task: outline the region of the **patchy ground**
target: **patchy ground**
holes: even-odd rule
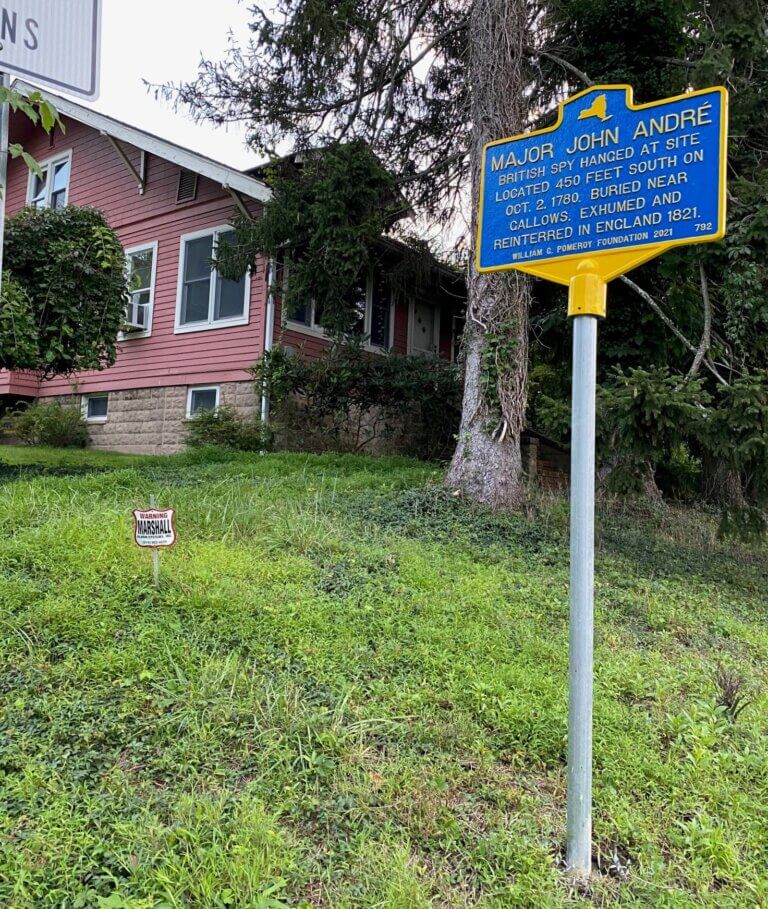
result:
[[[716,542],[713,518],[699,512],[602,511],[597,596],[595,778],[597,879],[591,894],[569,892],[560,870],[564,834],[567,636],[567,510],[561,501],[540,503],[527,518],[495,517],[442,494],[437,471],[409,461],[309,456],[144,458],[5,449],[0,454],[0,624],[4,635],[0,659],[0,905],[10,907],[254,907],[419,909],[423,907],[692,906],[744,907],[768,902],[768,749],[765,684],[768,673],[768,553]],[[162,558],[162,588],[154,591],[150,557],[132,546],[131,509],[148,504],[150,493],[177,509],[180,543]]]

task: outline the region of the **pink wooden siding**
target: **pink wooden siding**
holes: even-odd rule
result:
[[[65,121],[66,133],[57,129],[53,143],[42,131],[31,130],[22,118],[12,118],[11,141],[20,142],[41,162],[72,149],[69,202],[81,206],[93,206],[102,210],[126,248],[158,242],[157,265],[151,337],[123,340],[116,365],[106,371],[79,373],[75,379],[79,392],[142,388],[178,384],[212,384],[248,380],[247,371],[263,350],[267,282],[265,262],[260,261],[251,278],[249,321],[246,325],[174,334],[180,258],[180,240],[183,235],[228,224],[234,212],[234,201],[221,187],[200,176],[196,201],[177,205],[176,200],[180,167],[155,156],[148,156],[146,192],[140,196],[136,182],[107,139],[92,128],[72,120]],[[8,214],[12,216],[26,204],[28,173],[24,164],[17,160],[9,164]],[[36,379],[5,373],[0,382],[0,393],[35,394]],[[57,379],[39,384],[39,396],[66,394],[71,388],[72,380]],[[138,170],[141,155],[137,149],[122,146]],[[258,204],[246,200],[251,212],[258,213]]]

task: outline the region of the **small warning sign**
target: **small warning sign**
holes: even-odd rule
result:
[[[176,534],[174,526],[174,517],[175,513],[173,509],[166,510],[152,510],[146,511],[134,510],[135,529],[134,527],[136,545],[143,548],[164,548],[173,546],[176,541]]]

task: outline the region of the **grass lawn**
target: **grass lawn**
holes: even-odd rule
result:
[[[495,517],[441,493],[437,470],[404,460],[298,455],[154,458],[7,449],[0,450],[0,704],[0,907],[195,907],[423,909],[427,907],[690,906],[768,906],[767,551],[716,542],[714,518],[699,512],[604,509],[600,515],[596,616],[595,839],[600,871],[590,893],[570,891],[560,869],[564,837],[567,653],[567,507],[561,502],[540,503],[528,517]],[[180,543],[162,557],[162,587],[153,590],[150,555],[132,546],[131,509],[146,505],[151,494],[177,509]]]

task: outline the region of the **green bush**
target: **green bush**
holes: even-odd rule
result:
[[[292,432],[302,436],[304,447],[311,450],[370,451],[381,437],[397,437],[399,452],[428,460],[438,460],[449,456],[454,446],[461,413],[461,386],[457,366],[437,358],[392,354],[370,355],[359,338],[333,342],[320,357],[309,360],[276,347],[251,369],[259,387],[265,384],[278,421],[288,410]]]
[[[88,441],[88,432],[79,407],[75,404],[63,404],[59,402],[45,403],[35,402],[26,409],[15,414],[12,427],[14,432],[22,442],[28,445],[39,445],[60,448],[84,448]]]
[[[186,430],[186,443],[193,448],[215,447],[243,451],[266,451],[272,447],[272,438],[269,430],[258,417],[246,418],[231,406],[224,405],[215,410],[201,411],[192,418]]]
[[[125,254],[119,239],[100,211],[67,205],[61,209],[25,209],[7,222],[4,269],[18,287],[15,294],[4,293],[4,309],[10,302],[12,311],[0,317],[0,366],[10,369],[29,369],[47,376],[66,375],[85,369],[103,369],[114,364],[117,353],[117,336],[124,323],[126,294],[128,289]]]

